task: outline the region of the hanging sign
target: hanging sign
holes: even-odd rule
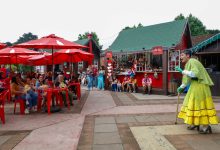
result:
[[[160,46],[155,46],[157,47],[153,47],[152,50],[152,54],[155,55],[159,55],[163,54],[163,48]]]

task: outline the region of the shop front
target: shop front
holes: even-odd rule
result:
[[[166,94],[175,93],[176,88],[178,80],[180,80],[181,76],[175,70],[175,66],[179,66],[180,64],[180,50],[173,50],[159,46],[152,48],[152,50],[148,51],[143,50],[142,52],[134,52],[126,53],[128,52],[113,53],[113,75],[122,82],[125,76],[129,76],[132,73],[134,73],[137,80],[137,84],[140,89],[142,86],[142,80],[146,72],[148,75],[152,80],[153,93],[157,93]]]
[[[135,29],[130,29],[121,31],[118,36],[108,50],[112,52],[113,76],[117,77],[121,82],[126,75],[135,74],[135,78],[137,79],[137,85],[141,90],[142,86],[142,79],[146,72],[152,80],[153,93],[167,95],[172,93],[175,94],[177,86],[181,81],[181,74],[175,71],[175,66],[180,66],[180,51],[191,47],[192,45],[191,38],[189,30],[189,26],[187,20],[182,20],[180,21],[176,21],[154,25],[139,28]]]

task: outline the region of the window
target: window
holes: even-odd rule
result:
[[[82,71],[83,67],[83,61],[79,62],[78,63],[78,71],[79,73],[81,69]]]
[[[176,66],[180,66],[180,50],[169,50],[168,57],[168,71],[171,72],[176,72],[175,68]]]
[[[98,60],[94,60],[93,64],[97,69],[98,67]]]

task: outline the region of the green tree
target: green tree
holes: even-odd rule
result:
[[[14,44],[10,42],[6,42],[4,43],[8,46],[12,46]]]
[[[210,34],[216,34],[220,33],[220,30],[216,29],[209,29],[206,31]]]
[[[181,20],[185,19],[184,15],[181,13],[179,16],[175,17],[174,21],[175,20]]]
[[[140,22],[137,26],[135,25],[132,27],[127,26],[121,30],[124,31],[122,30],[133,29],[143,27],[143,26]]]
[[[92,33],[86,32],[83,34],[79,34],[78,36],[78,40],[87,39],[88,38],[88,34],[92,34],[92,39],[96,42],[100,49],[102,49],[102,45],[100,45],[98,35],[97,36],[96,32],[90,32]]]
[[[30,31],[29,33],[25,33],[20,37],[19,38],[14,44],[18,44],[30,41],[30,40],[34,40],[39,38],[38,37],[37,35],[33,35]]]
[[[194,36],[206,34],[209,32],[206,31],[206,27],[203,25],[202,21],[201,21],[196,17],[191,14],[187,17],[186,18],[187,19],[188,19],[189,24],[191,32],[191,35]],[[185,19],[185,16],[184,18],[183,14],[178,15],[180,16],[175,17],[174,21],[175,20],[180,20]]]
[[[200,20],[196,17],[192,16],[192,15],[191,13],[188,17],[188,19],[189,23],[192,36],[203,35],[203,34],[207,34],[206,28]]]

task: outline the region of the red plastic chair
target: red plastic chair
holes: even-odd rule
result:
[[[79,101],[81,97],[81,92],[80,83],[71,83],[70,82],[69,87],[74,86],[76,86],[76,94]]]
[[[8,102],[10,102],[12,98],[11,97],[11,92],[10,83],[11,79],[9,78],[7,78],[0,81],[4,83],[4,87],[8,90],[7,94],[7,98]]]
[[[37,107],[37,111],[40,112],[41,111],[43,98],[42,95],[41,90],[37,90],[38,94]]]
[[[0,118],[3,124],[5,124],[5,117],[4,106],[4,102],[6,98],[6,97],[8,94],[9,90],[7,90],[3,91],[0,95]]]
[[[16,105],[19,104],[20,106],[20,114],[23,115],[25,114],[25,101],[22,99],[17,99],[16,101],[15,99],[14,106],[14,115],[16,112]]]
[[[0,104],[0,118],[3,124],[5,124],[5,115],[4,108],[4,104]],[[0,103],[1,103],[1,102],[0,101]]]

